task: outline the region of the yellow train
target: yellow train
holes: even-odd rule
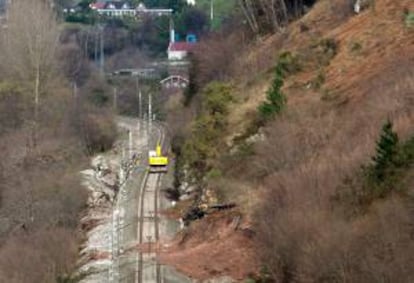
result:
[[[148,164],[149,162],[149,172],[152,173],[160,173],[167,172],[168,162],[168,157],[162,155],[162,151],[161,147],[158,143],[155,151],[153,150],[149,151]]]

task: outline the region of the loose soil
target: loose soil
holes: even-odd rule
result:
[[[163,264],[167,264],[174,267],[180,272],[198,280],[204,280],[217,277],[226,276],[230,276],[235,280],[240,281],[258,272],[259,268],[258,262],[255,258],[253,239],[254,235],[247,225],[242,223],[239,212],[234,211],[218,212],[210,214],[204,218],[194,222],[190,226],[178,234],[176,238],[172,243],[164,244],[164,247],[160,254],[160,260]]]

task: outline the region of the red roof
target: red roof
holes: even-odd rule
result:
[[[97,2],[95,3],[91,3],[90,6],[91,9],[104,9],[106,4],[105,2]]]
[[[174,43],[170,43],[168,50],[171,51],[190,51],[194,48],[196,44],[195,43],[183,42],[172,42]]]

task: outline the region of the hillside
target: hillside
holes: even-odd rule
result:
[[[413,282],[413,273],[412,202],[414,179],[412,142],[414,134],[414,30],[407,25],[405,18],[407,11],[414,11],[414,2],[407,0],[396,1],[378,0],[374,4],[357,15],[339,5],[342,1],[318,1],[306,15],[289,25],[283,32],[260,38],[236,56],[221,83],[231,85],[233,98],[222,115],[226,120],[225,129],[218,132],[217,147],[206,152],[208,172],[205,176],[204,193],[213,191],[219,202],[237,202],[237,208],[230,212],[216,212],[190,225],[164,257],[166,262],[191,275],[202,279],[227,275],[241,282],[248,277],[262,280],[271,277],[277,282]],[[273,79],[273,68],[281,63],[286,71],[282,90],[287,102],[282,112],[272,119],[257,123],[258,109],[265,99]],[[371,173],[378,168],[381,129],[387,120],[391,120],[393,129],[399,140],[395,150],[379,180],[373,180]],[[197,131],[193,126],[187,148],[192,150],[191,161],[198,141],[194,141]],[[197,94],[208,96],[215,88]],[[202,236],[200,230],[208,232]]]

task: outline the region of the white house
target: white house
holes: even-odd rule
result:
[[[101,0],[90,4],[90,8],[98,12],[98,14],[113,17],[134,16],[138,17],[143,16],[167,16],[172,14],[173,10],[171,9],[147,9],[143,3],[140,3],[136,8],[132,7],[125,1],[103,1]]]

